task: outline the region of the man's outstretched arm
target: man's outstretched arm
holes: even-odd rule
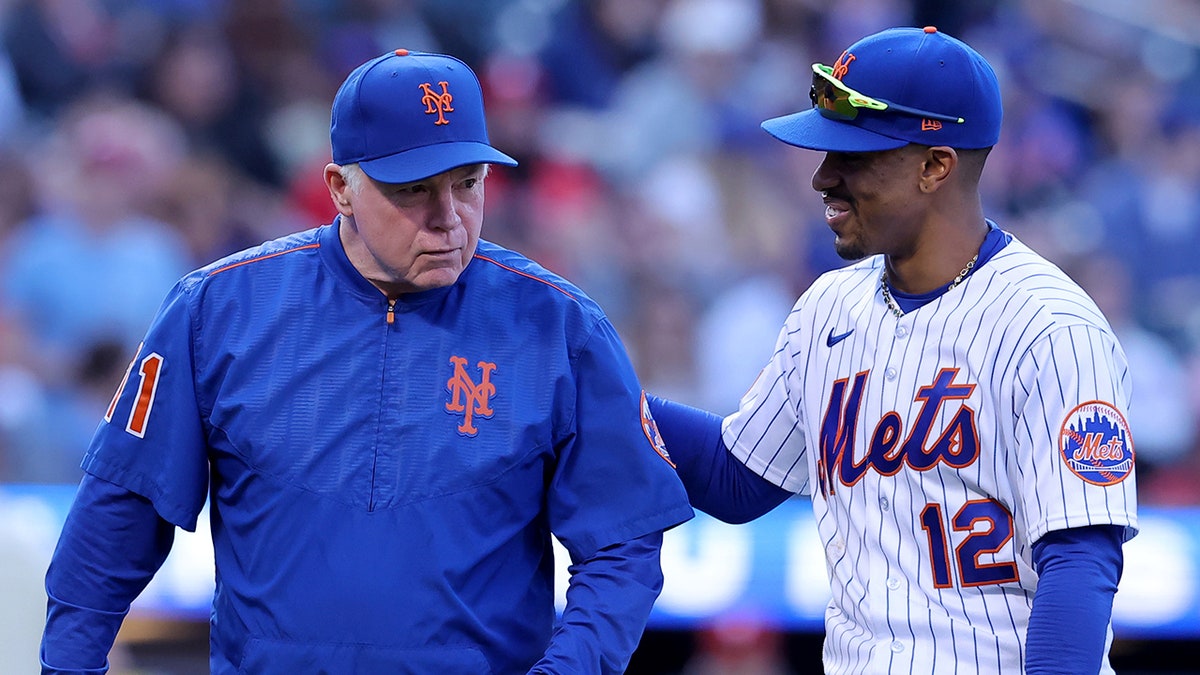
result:
[[[745,523],[771,511],[793,494],[775,485],[748,468],[728,451],[722,439],[722,419],[709,412],[647,394],[651,412],[686,490],[692,506],[728,523]]]

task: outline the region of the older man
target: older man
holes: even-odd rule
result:
[[[488,164],[516,164],[488,142],[480,85],[469,67],[450,56],[396,50],[369,61],[350,74],[334,100],[331,133],[333,161],[323,173],[339,217],[334,224],[285,237],[220,260],[187,276],[170,292],[105,415],[82,465],[87,471],[46,578],[50,606],[42,647],[43,672],[102,672],[121,617],[169,551],[174,527],[193,528],[207,496],[210,502],[217,577],[211,627],[212,673],[347,673],[622,672],[663,582],[658,560],[662,532],[692,516],[622,345],[606,316],[582,291],[520,255],[480,239]],[[564,617],[554,628],[552,534],[564,544],[573,562]]]

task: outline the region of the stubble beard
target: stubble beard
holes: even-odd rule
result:
[[[867,257],[867,254],[861,245],[849,242],[840,242],[835,240],[834,246],[836,254],[844,260],[851,262],[857,261]]]

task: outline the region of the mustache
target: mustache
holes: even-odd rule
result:
[[[823,202],[827,203],[831,201],[840,201],[849,203],[853,203],[853,198],[848,194],[839,190],[822,190],[820,192]]]

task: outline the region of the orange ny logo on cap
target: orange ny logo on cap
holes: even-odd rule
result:
[[[857,59],[855,56],[846,51],[839,56],[832,69],[832,76],[838,80],[842,80],[846,73],[851,62]]]
[[[435,125],[445,125],[450,122],[445,118],[444,113],[455,111],[451,105],[453,97],[448,91],[448,81],[439,81],[442,93],[436,93],[430,83],[423,83],[419,85],[423,93],[421,101],[426,107],[425,114],[437,114]]]

